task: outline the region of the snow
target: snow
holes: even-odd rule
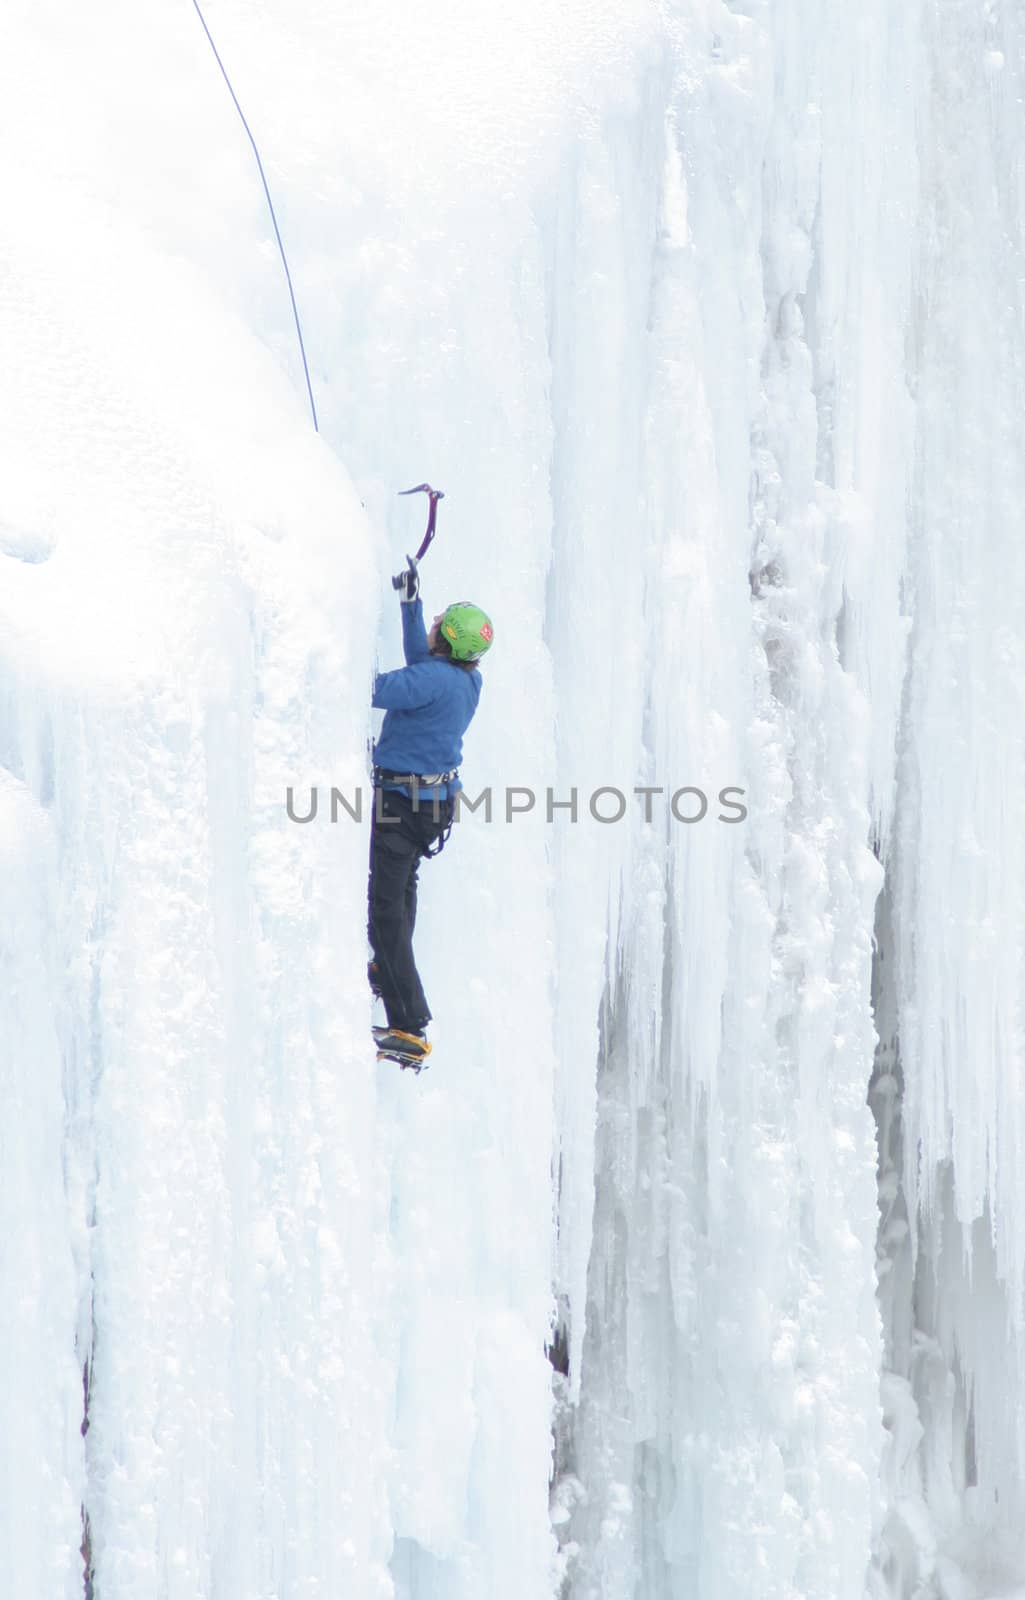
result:
[[[0,135],[23,154],[3,174],[0,213],[0,807],[3,1126],[0,1535],[11,1594],[79,1596],[145,1600],[515,1600],[741,1600],[988,1600],[1025,1593],[1022,1033],[1023,503],[1025,23],[1010,5],[615,0],[349,8],[208,0],[203,10],[261,149],[292,271],[323,433],[313,433],[286,286],[252,153],[193,7],[15,0],[0,23]],[[331,818],[327,792],[365,787],[372,668],[398,660],[389,577],[420,538],[423,504],[395,494],[427,476],[447,492],[423,578],[427,604],[473,597],[497,626],[463,770],[470,795],[493,789],[493,822],[468,816],[423,878],[417,947],[435,1019],[431,1069],[418,1078],[377,1070],[364,980],[367,819]],[[621,821],[597,822],[588,802],[602,788],[628,798]],[[288,788],[321,793],[316,821],[288,821]],[[708,797],[698,822],[673,813],[678,790]],[[506,793],[518,787],[538,803],[506,821]]]

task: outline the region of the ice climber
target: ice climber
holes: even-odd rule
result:
[[[421,858],[438,854],[451,829],[463,736],[477,708],[482,683],[477,663],[493,642],[493,626],[483,610],[468,602],[455,602],[435,618],[429,633],[425,629],[416,562],[410,557],[407,571],[395,582],[400,594],[405,667],[376,675],[372,704],[387,711],[374,750],[374,798],[368,895],[371,987],[384,1003],[388,1026],[373,1029],[379,1055],[419,1069],[432,1048],[424,1034],[431,1016],[414,960],[412,941],[416,914],[418,868]]]

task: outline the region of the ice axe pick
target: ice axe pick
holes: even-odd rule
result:
[[[444,492],[436,489],[425,482],[408,490],[398,492],[402,496],[423,492],[428,495],[429,505],[426,531],[415,558],[417,564],[423,557],[435,536],[438,501],[444,497]],[[393,587],[397,589],[402,586],[406,574],[400,574],[392,579]]]

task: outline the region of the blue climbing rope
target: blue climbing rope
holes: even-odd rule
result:
[[[314,429],[319,432],[318,420],[296,299],[285,251],[264,169],[254,136],[239,102],[226,69],[212,37],[198,0],[193,0],[194,6],[253,150],[267,202],[287,282],[306,382]]]

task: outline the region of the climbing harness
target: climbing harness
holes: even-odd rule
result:
[[[408,786],[411,790],[411,800],[414,813],[419,813],[422,807],[422,796],[432,806],[435,822],[441,822],[439,806],[449,805],[451,809],[443,830],[431,845],[422,848],[421,854],[431,860],[440,853],[451,836],[455,813],[455,807],[450,795],[445,801],[429,791],[452,782],[458,778],[458,768],[443,773],[431,774],[401,773],[373,766],[373,782],[376,789],[397,785]]]
[[[396,784],[409,785],[417,789],[434,787],[449,783],[458,777],[459,768],[440,773],[424,774],[401,773],[375,766],[373,772],[375,785],[392,785]]]

